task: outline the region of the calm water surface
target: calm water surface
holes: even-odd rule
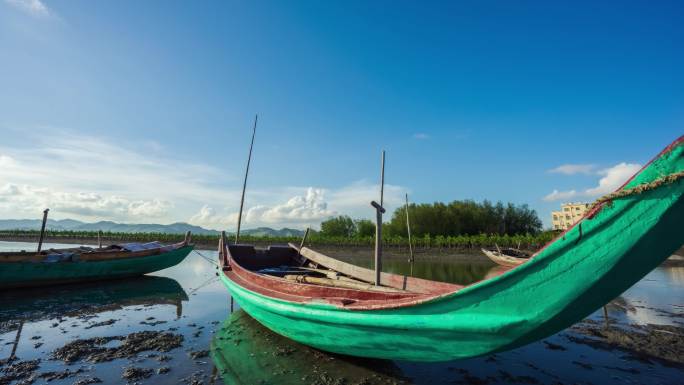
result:
[[[49,383],[40,373],[69,371],[64,377],[50,380],[50,384],[71,384],[96,377],[105,384],[126,383],[121,374],[129,367],[154,369],[152,376],[136,381],[145,384],[213,383],[222,384],[357,384],[394,383],[438,384],[445,383],[588,383],[681,384],[684,377],[684,367],[653,361],[634,360],[620,349],[608,350],[570,341],[576,332],[569,329],[546,339],[512,351],[473,359],[433,364],[361,359],[328,354],[294,343],[267,330],[231,303],[229,293],[217,279],[215,266],[196,253],[191,253],[182,264],[146,277],[122,281],[0,292],[0,361],[14,353],[20,361],[40,359],[33,378],[35,384]],[[684,267],[659,267],[616,300],[609,308],[612,327],[625,327],[630,324],[652,324],[684,326]],[[148,351],[106,362],[94,363],[79,358],[69,365],[52,357],[52,352],[72,341],[98,337],[123,336],[146,330],[165,331],[183,336],[182,346],[167,352]],[[497,267],[485,262],[469,263],[442,258],[418,262],[414,267],[414,275],[422,277],[467,284],[497,272]],[[386,271],[406,272],[410,267],[402,260],[385,261]],[[26,243],[0,242],[0,251],[26,249],[33,249],[35,245]],[[589,318],[603,322],[603,311],[598,311]],[[205,256],[216,259],[214,251],[199,251]],[[371,262],[354,257],[354,262],[365,265]],[[113,340],[101,346],[108,347],[121,342]],[[170,370],[165,373],[156,373],[161,366]],[[70,246],[49,244],[45,248]]]

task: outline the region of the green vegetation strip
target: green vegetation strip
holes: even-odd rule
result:
[[[415,248],[466,249],[497,246],[504,247],[519,247],[523,249],[535,249],[539,248],[551,240],[556,233],[549,231],[536,234],[522,234],[512,235],[486,234],[447,236],[426,234],[412,239]],[[154,233],[135,233],[103,232],[102,237],[103,245],[122,242],[140,242],[159,241],[165,243],[179,242],[184,239],[184,234]],[[314,246],[369,247],[374,246],[374,238],[370,236],[330,236],[319,233],[313,233],[308,238],[307,245]],[[92,231],[59,231],[47,230],[46,235],[47,242],[63,243],[75,243],[75,241],[89,241],[92,245],[97,239],[97,232]],[[266,244],[285,244],[289,242],[299,243],[301,239],[296,237],[241,236],[241,243]],[[0,235],[0,240],[37,241],[40,232],[36,230],[1,230]],[[389,235],[383,238],[384,247],[408,247],[408,238],[396,235]],[[218,244],[218,235],[212,235],[192,234],[193,241],[199,245],[205,245],[209,246]]]

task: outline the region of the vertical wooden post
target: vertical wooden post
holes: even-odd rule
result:
[[[384,185],[385,165],[385,152],[383,149],[381,157],[381,170],[380,191],[380,206],[384,207]]]
[[[218,253],[219,261],[219,265],[223,267],[229,266],[228,265],[228,261],[226,253],[227,253],[226,246],[226,235],[225,231],[222,231],[219,238]]]
[[[410,255],[409,260],[412,264],[414,258],[412,245],[411,238],[410,220],[409,217],[409,208],[408,195],[406,192],[405,197],[405,204],[406,218],[407,228],[409,247]]]
[[[374,201],[370,203],[376,210],[376,223],[375,246],[374,258],[375,274],[375,285],[377,286],[381,285],[382,259],[382,215],[385,211],[383,206],[384,200],[384,187],[385,165],[385,152],[383,149],[381,155],[381,167],[380,190],[380,204]]]
[[[299,249],[303,248],[304,246],[310,231],[310,229],[308,226],[305,232],[301,241]]]
[[[408,195],[406,192],[405,197],[405,204],[406,218],[407,228],[409,247],[410,256],[409,257],[409,263],[411,263],[411,272],[413,265],[414,257],[412,245],[411,230],[410,228],[409,209]]]
[[[42,244],[44,239],[45,230],[49,209],[45,209],[43,213],[43,217],[42,222],[40,235],[37,249],[37,253],[41,253],[40,252],[42,248]]]
[[[244,203],[245,193],[249,169],[251,161],[252,152],[254,141],[256,128],[258,119],[258,115],[255,115],[255,119],[253,128],[253,132],[249,151],[248,160],[245,173],[241,198],[237,227],[235,242],[235,244],[239,244],[239,240],[241,225],[241,221]]]
[[[97,239],[98,244],[98,248],[102,248],[102,231],[100,230],[98,230]]]
[[[16,357],[16,352],[19,342],[23,326],[23,321],[21,321],[19,326],[17,332],[13,346],[11,353],[9,357],[9,361],[13,361]]]
[[[382,260],[381,258],[382,252],[382,215],[386,210],[376,202],[372,200],[371,204],[376,210],[376,223],[375,246],[374,260],[375,270],[375,285],[378,286],[381,284]]]
[[[187,231],[185,235],[184,241],[184,245],[187,245],[191,243],[192,238],[191,231]]]

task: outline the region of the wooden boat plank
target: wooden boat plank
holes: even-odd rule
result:
[[[430,293],[459,290],[462,286],[449,283],[433,281],[407,276],[382,272],[381,275],[381,285],[407,291],[426,294]],[[293,248],[299,252],[304,257],[320,266],[322,266],[368,283],[373,283],[375,279],[375,271],[341,261],[305,247],[299,250],[297,246],[293,244],[288,244]]]

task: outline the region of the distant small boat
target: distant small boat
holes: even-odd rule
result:
[[[491,260],[497,264],[503,266],[512,267],[517,266],[528,261],[530,258],[530,254],[524,252],[518,249],[512,248],[508,248],[492,250],[482,248],[481,251]]]
[[[100,248],[82,247],[43,250],[40,252],[0,252],[0,289],[40,286],[130,277],[155,272],[178,264],[194,249],[187,235],[184,241],[176,244],[164,245],[158,242],[118,244]]]
[[[258,249],[250,245],[227,245],[223,236],[219,245],[220,278],[242,309],[274,332],[321,350],[355,356],[418,361],[440,361],[479,356],[512,349],[550,336],[581,320],[622,293],[659,265],[684,243],[684,139],[684,135],[669,146],[617,190],[601,199],[574,225],[533,255],[528,262],[467,287],[382,272],[377,286],[372,284],[375,278],[374,272],[295,245]]]

